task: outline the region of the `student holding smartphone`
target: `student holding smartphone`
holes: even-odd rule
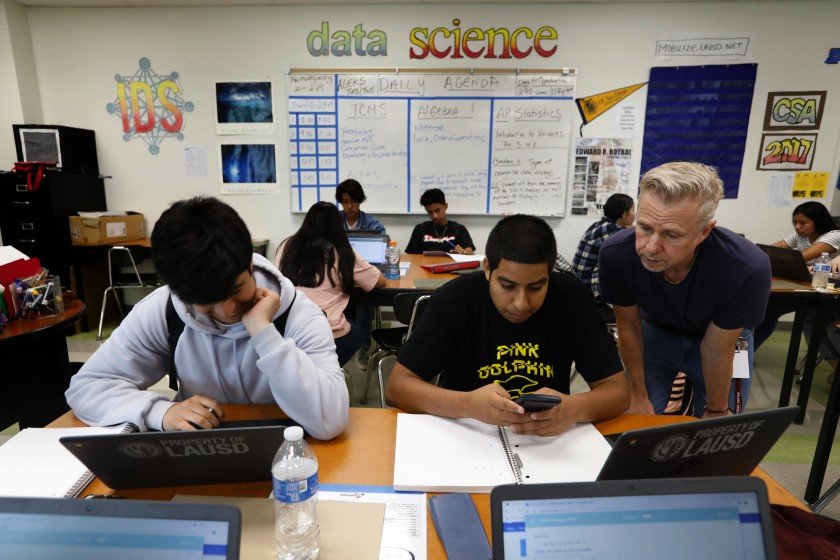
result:
[[[622,414],[629,403],[629,389],[614,341],[608,332],[591,292],[573,277],[552,272],[557,252],[553,232],[546,222],[533,216],[516,215],[503,218],[489,234],[484,270],[455,279],[436,291],[414,331],[403,347],[386,386],[386,398],[405,411],[426,413],[455,418],[470,417],[487,423],[509,426],[517,434],[560,435],[575,423],[601,420]],[[568,395],[572,362],[592,389],[587,393]],[[544,399],[543,395],[562,398],[561,403],[538,403],[546,410],[530,412],[512,399],[519,398]],[[428,382],[440,372],[438,386]]]

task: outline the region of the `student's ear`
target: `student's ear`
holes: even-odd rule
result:
[[[482,264],[486,279],[489,283],[491,274],[490,269],[490,265],[488,259],[485,257]]]
[[[447,211],[448,209],[448,203],[444,203],[443,205],[444,209],[444,211]]]

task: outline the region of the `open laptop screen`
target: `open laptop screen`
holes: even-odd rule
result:
[[[502,526],[504,545],[504,559],[567,559],[672,558],[679,554],[681,560],[720,558],[767,559],[758,496],[752,492],[722,492],[716,493],[590,497],[509,500],[502,503]]]
[[[112,507],[92,504],[90,500],[64,500],[75,504],[57,504],[58,500],[26,500],[20,499],[15,507],[11,501],[0,503],[0,558],[22,560],[63,559],[108,560],[180,560],[184,559],[229,560],[238,558],[238,513],[235,519],[225,513],[219,514],[220,506],[208,506],[203,513],[195,508],[186,510],[182,504],[163,504],[149,507],[140,502]],[[237,542],[229,542],[236,537]]]
[[[351,245],[356,252],[369,263],[373,265],[380,265],[385,263],[385,255],[387,247],[387,240],[384,236],[376,237],[348,237]]]

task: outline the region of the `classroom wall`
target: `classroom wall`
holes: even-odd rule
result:
[[[327,68],[397,67],[404,68],[514,68],[544,69],[568,66],[579,68],[577,96],[586,96],[648,80],[650,67],[735,62],[758,62],[758,74],[738,200],[723,200],[718,212],[718,221],[756,241],[775,241],[789,232],[791,207],[767,207],[768,172],[755,171],[768,90],[829,90],[812,170],[831,172],[829,195],[822,201],[840,215],[840,199],[833,194],[838,178],[838,137],[840,133],[840,66],[823,64],[830,47],[837,47],[836,27],[840,17],[840,2],[806,2],[605,4],[428,5],[290,6],[218,8],[24,8],[30,31],[28,39],[8,28],[22,24],[22,17],[0,19],[0,53],[8,40],[25,50],[27,39],[34,56],[35,75],[18,56],[12,64],[32,94],[34,82],[43,112],[43,122],[95,129],[102,174],[113,176],[105,182],[109,209],[143,211],[150,226],[171,201],[199,194],[220,196],[218,145],[224,138],[215,134],[214,82],[273,80],[277,130],[269,139],[279,143],[278,177],[282,188],[275,194],[224,196],[241,213],[255,237],[269,237],[272,249],[299,226],[303,216],[290,212],[286,142],[284,70],[290,67]],[[186,114],[185,140],[166,139],[154,157],[141,140],[123,141],[120,119],[104,109],[116,96],[114,75],[136,73],[140,57],[149,58],[156,73],[178,72],[184,98],[195,103],[195,111]],[[550,59],[531,57],[524,61],[409,59],[409,32],[413,27],[452,27],[453,18],[461,18],[461,27],[507,27],[552,25],[559,31],[558,52]],[[388,35],[388,56],[312,57],[306,49],[306,37],[328,20],[331,32],[363,26],[366,31],[380,29]],[[700,58],[658,59],[653,54],[656,39],[698,33],[752,37],[747,57],[725,60]],[[5,81],[10,70],[7,56],[0,54],[0,168],[15,160],[10,125],[26,114],[13,106],[15,81]],[[595,218],[570,216],[549,220],[557,235],[561,253],[571,259],[581,234]],[[206,148],[210,174],[202,178],[187,178],[184,159],[186,145]],[[468,226],[481,252],[496,217],[490,216],[452,217]],[[392,237],[404,246],[417,217],[389,215],[381,217]],[[614,116],[609,112],[583,129],[585,137],[610,136],[616,132]],[[627,98],[644,106],[646,87]],[[635,142],[634,170],[638,170],[641,153],[640,137]],[[26,96],[17,94],[18,107]]]

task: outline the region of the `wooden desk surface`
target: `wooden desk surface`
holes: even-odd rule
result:
[[[393,478],[397,409],[384,409],[351,408],[349,425],[341,435],[330,441],[309,440],[319,462],[319,481],[326,484],[381,485],[392,486]],[[176,487],[117,491],[117,495],[128,498],[169,500],[176,494],[268,497],[271,486],[270,482]],[[657,425],[692,421],[689,417],[628,415],[595,424],[603,435]],[[274,405],[224,405],[228,420],[284,417],[282,411]],[[771,502],[805,508],[799,500],[763,471],[756,469],[753,474],[763,479],[767,485]],[[428,559],[442,559],[446,557],[427,509],[428,535]],[[489,540],[490,532],[490,507],[489,494],[474,494],[473,497]],[[69,427],[86,425],[69,412],[52,423],[48,427]],[[86,489],[85,494],[110,494],[115,493],[96,478]]]
[[[440,280],[450,280],[455,278],[459,275],[446,273],[434,274],[421,267],[422,264],[440,264],[454,262],[449,257],[441,256],[425,256],[421,254],[407,254],[403,253],[400,261],[412,263],[405,276],[401,276],[399,280],[386,280],[386,285],[383,289],[401,290],[408,291],[417,289],[414,283],[417,279],[425,280],[429,279]]]
[[[37,319],[18,319],[10,322],[4,326],[0,335],[0,345],[7,343],[17,342],[22,340],[40,336],[47,333],[71,324],[79,320],[85,311],[85,306],[83,302],[77,299],[69,306],[65,307],[64,313],[59,315]]]

